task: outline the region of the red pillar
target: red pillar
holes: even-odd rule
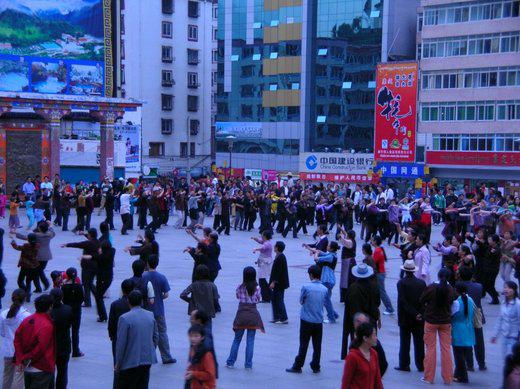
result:
[[[117,117],[117,113],[112,111],[103,111],[94,113],[100,120],[100,183],[107,176],[111,181],[114,177],[114,124]]]
[[[60,138],[61,118],[71,112],[67,109],[50,109],[46,108],[44,109],[35,109],[35,112],[41,116],[46,120],[46,131],[48,131],[48,139],[50,151],[49,161],[42,161],[42,164],[48,163],[49,167],[47,170],[49,174],[49,178],[52,182],[56,174],[60,175],[60,150],[61,152]]]

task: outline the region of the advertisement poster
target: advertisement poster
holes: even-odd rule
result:
[[[265,180],[269,182],[277,181],[277,174],[278,174],[276,170],[263,169],[262,172],[262,176],[263,180]]]
[[[375,113],[375,133],[374,156],[376,161],[389,162],[415,162],[417,89],[418,83],[418,66],[416,62],[409,62],[405,63],[392,63],[378,64],[377,71]]]
[[[216,122],[216,130],[215,134],[218,137],[234,136],[238,138],[261,138],[263,131],[262,122]]]
[[[141,127],[134,125],[115,125],[115,132],[120,138],[124,142],[126,150],[126,171],[131,172],[137,172],[137,173],[141,171],[141,158],[140,141]]]
[[[434,151],[426,151],[426,160],[429,165],[445,165],[484,166],[490,166],[503,168],[507,167],[516,168],[520,166],[520,153],[516,152],[474,152]]]
[[[369,183],[373,181],[368,175],[364,174],[346,174],[316,173],[300,173],[300,179],[306,181],[326,182],[345,183]]]
[[[103,0],[0,0],[0,91],[29,92],[59,94],[90,95],[103,95],[105,90],[105,63],[104,22],[106,17],[110,20],[109,12],[104,12]]]
[[[244,175],[245,177],[249,177],[253,180],[261,180],[262,178],[262,170],[260,169],[245,169]]]
[[[369,153],[317,153],[307,152],[305,153],[300,153],[299,166],[299,172],[318,173],[354,174],[359,175],[366,175],[369,169],[373,168],[374,155]]]
[[[387,162],[383,163],[378,163],[374,169],[374,172],[381,172],[381,176],[385,178],[402,178],[413,179],[425,176],[424,175],[424,164],[408,163],[396,163]]]
[[[96,140],[82,140],[60,139],[60,166],[88,166],[92,167],[99,166],[100,162],[100,141]],[[111,162],[112,166],[119,167],[125,167],[125,141],[114,141],[114,158]]]

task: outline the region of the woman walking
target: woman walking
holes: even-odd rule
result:
[[[262,303],[269,303],[271,300],[271,292],[269,288],[268,280],[270,276],[273,260],[272,254],[273,250],[271,241],[272,237],[272,232],[269,230],[265,230],[262,234],[261,238],[252,237],[252,239],[262,246],[253,250],[253,253],[259,252],[259,256],[256,262],[259,269],[259,283],[261,291]]]
[[[243,272],[243,283],[237,287],[236,296],[239,301],[239,305],[233,325],[233,329],[235,332],[235,336],[231,348],[229,356],[226,363],[226,367],[233,368],[236,361],[240,344],[245,331],[247,330],[246,352],[245,369],[252,369],[252,363],[254,348],[254,341],[257,329],[265,332],[262,320],[256,306],[261,300],[260,289],[256,280],[256,271],[253,267],[247,266]]]
[[[4,389],[24,389],[24,374],[22,370],[18,369],[15,365],[14,354],[15,356],[14,341],[15,332],[23,320],[30,315],[30,312],[23,306],[26,298],[26,292],[22,289],[15,289],[11,295],[12,304],[10,308],[3,311],[0,318],[0,334],[2,338],[2,353],[4,362],[3,385]]]
[[[17,281],[19,288],[24,289],[26,293],[26,301],[30,303],[31,289],[31,283],[35,281],[38,276],[38,270],[39,264],[37,256],[39,246],[35,234],[31,233],[27,238],[28,242],[22,245],[18,245],[13,239],[11,244],[14,249],[21,252],[18,264],[20,270]]]
[[[82,304],[84,300],[84,291],[80,280],[77,275],[77,270],[72,267],[66,270],[61,288],[63,293],[63,303],[70,306],[72,309],[73,314],[72,329],[72,358],[85,356],[79,349],[79,332],[81,321],[81,314]]]
[[[475,332],[473,324],[473,317],[475,305],[472,299],[467,295],[467,286],[460,282],[456,284],[456,290],[459,296],[452,308],[453,315],[452,320],[452,343],[455,362],[454,382],[468,383],[468,371],[466,362],[470,357],[472,360],[472,349],[475,344]]]
[[[453,380],[453,363],[451,355],[451,309],[452,303],[455,299],[455,294],[453,289],[448,282],[450,271],[444,268],[439,271],[438,275],[439,283],[434,283],[428,286],[421,296],[420,300],[424,307],[424,317],[425,321],[424,332],[424,341],[426,349],[424,364],[424,376],[421,381],[432,384],[434,380],[436,367],[436,337],[438,333],[441,352],[441,373],[445,384],[451,384]]]
[[[501,305],[500,314],[496,323],[494,333],[491,339],[491,343],[496,343],[498,338],[502,337],[502,355],[507,355],[511,353],[513,346],[518,339],[518,336],[520,332],[520,301],[518,297],[518,287],[516,283],[512,281],[505,281],[503,293],[505,300]]]
[[[377,351],[373,349],[377,344],[377,335],[376,328],[370,323],[362,323],[356,330],[355,337],[345,361],[342,382],[342,389],[383,389]]]
[[[354,230],[350,230],[346,232],[342,227],[340,230],[339,239],[343,246],[341,252],[341,264],[340,287],[340,302],[345,302],[345,298],[347,290],[349,286],[354,280],[352,275],[351,270],[356,264],[356,259],[355,261],[356,253],[356,235]]]

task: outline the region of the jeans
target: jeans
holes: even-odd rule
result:
[[[3,388],[18,389],[24,389],[24,377],[23,372],[16,368],[14,358],[12,357],[5,357],[4,359]]]
[[[234,366],[236,361],[239,349],[240,344],[245,331],[244,329],[235,330],[235,336],[231,348],[229,356],[226,363],[229,366]],[[256,330],[252,329],[247,329],[246,348],[245,364],[245,368],[252,368],[252,362],[254,350],[254,342]]]
[[[157,323],[158,329],[159,334],[158,347],[160,351],[161,357],[163,363],[170,361],[173,359],[170,353],[169,338],[168,340],[167,328],[164,315],[156,316],[155,319]]]
[[[377,273],[377,281],[380,293],[381,299],[385,307],[388,312],[394,312],[394,308],[393,307],[390,299],[386,291],[385,286],[385,282],[386,274],[384,273]]]
[[[424,341],[426,348],[426,352],[424,362],[424,369],[425,367],[424,377],[429,383],[434,381],[436,366],[436,335],[439,334],[439,338],[441,353],[441,374],[445,384],[450,384],[453,380],[453,363],[450,350],[451,348],[451,324],[432,324],[425,321],[424,332]]]
[[[56,358],[56,389],[66,389],[68,382],[68,371],[69,355],[62,356],[58,355]]]
[[[35,373],[25,372],[24,377],[25,389],[54,389],[54,373],[40,372]]]
[[[324,305],[327,312],[327,316],[330,322],[335,322],[338,317],[338,315],[334,310],[331,299],[332,291],[334,285],[332,285],[328,283],[324,283],[322,284],[326,287],[328,291],[326,300]]]
[[[468,382],[468,374],[466,361],[468,356],[471,351],[471,347],[453,346],[453,351],[455,363],[455,367],[454,376],[456,378],[461,382]]]
[[[273,316],[273,321],[285,321],[288,319],[285,305],[284,300],[284,289],[279,288],[275,283],[275,286],[272,290],[272,296],[271,300]]]
[[[422,324],[411,327],[407,326],[400,326],[400,338],[399,361],[399,366],[402,368],[410,368],[410,351],[411,337],[413,337],[414,349],[414,353],[415,365],[420,372],[424,369],[424,328]]]
[[[149,384],[150,373],[150,369],[151,365],[141,365],[136,367],[128,369],[120,370],[118,373],[118,383],[117,387],[121,389],[147,389]]]
[[[475,357],[480,368],[484,368],[486,366],[485,359],[485,346],[484,341],[483,328],[475,328],[475,338],[476,342],[474,348]],[[473,353],[474,352],[470,351],[467,356],[466,363],[468,368],[472,369],[474,368],[473,357]]]
[[[293,368],[300,370],[304,365],[309,343],[312,337],[313,349],[313,356],[310,365],[313,370],[320,370],[321,346],[322,341],[323,325],[322,323],[313,323],[302,320],[300,320],[300,341],[298,354],[294,361]]]

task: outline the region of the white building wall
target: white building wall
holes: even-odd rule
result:
[[[144,101],[142,112],[142,139],[143,163],[151,166],[158,165],[161,169],[170,171],[174,168],[183,168],[187,166],[187,158],[180,158],[181,142],[195,142],[195,158],[190,158],[190,165],[210,166],[211,161],[209,157],[211,150],[212,90],[211,74],[212,70],[212,52],[217,43],[212,37],[213,23],[212,0],[196,0],[199,4],[199,18],[188,18],[188,0],[173,1],[174,9],[173,14],[163,14],[161,1],[126,0],[124,9],[125,31],[123,36],[125,56],[122,62],[124,66],[125,82],[122,86],[125,97],[138,99]],[[164,142],[164,157],[154,158],[148,156],[150,142]],[[174,95],[173,110],[163,112],[161,97],[162,93]],[[172,71],[175,84],[171,87],[162,87],[162,69]],[[199,97],[198,112],[187,112],[187,95],[195,95]],[[173,63],[162,63],[162,45],[173,47]],[[187,49],[199,50],[199,63],[195,65],[187,65]],[[173,120],[173,132],[169,135],[161,134],[161,118]],[[188,72],[197,72],[199,87],[195,89],[188,88]],[[172,38],[162,37],[162,21],[172,22]],[[198,41],[188,41],[188,25],[196,25],[198,29]],[[197,135],[189,135],[189,119],[199,120],[200,127]]]

